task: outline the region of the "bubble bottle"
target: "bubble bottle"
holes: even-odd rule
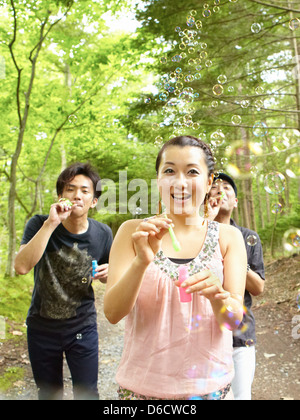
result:
[[[183,265],[179,267],[178,274],[179,274],[178,277],[180,284],[180,285],[189,277],[188,272],[188,267]],[[183,302],[191,302],[192,300],[192,295],[187,293],[186,293],[185,289],[180,286],[179,290],[180,292],[180,301]]]

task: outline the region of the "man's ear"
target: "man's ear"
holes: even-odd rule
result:
[[[92,201],[92,203],[90,207],[90,208],[94,208],[97,204],[98,200],[98,198],[94,197]]]
[[[238,206],[238,200],[239,199],[235,198],[235,203],[234,208],[237,208]]]

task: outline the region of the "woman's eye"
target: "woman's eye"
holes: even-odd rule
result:
[[[199,171],[195,170],[197,169],[192,169],[188,172],[191,174],[195,175],[199,175]]]
[[[169,172],[169,174],[174,172],[173,169],[169,168],[165,170],[164,173],[168,174]]]

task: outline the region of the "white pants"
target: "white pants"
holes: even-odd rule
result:
[[[255,346],[251,346],[249,347],[238,347],[233,349],[233,358],[235,371],[235,375],[232,384],[232,389],[234,396],[234,400],[251,400],[251,388],[254,377],[255,371],[256,356],[255,355]]]

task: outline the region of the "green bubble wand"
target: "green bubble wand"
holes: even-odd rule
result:
[[[172,227],[169,228],[169,233],[171,238],[173,247],[176,252],[179,252],[181,250],[181,246],[179,242],[176,237],[176,236]]]
[[[181,246],[179,242],[176,237],[176,236],[172,227],[170,226],[168,230],[171,238],[173,249],[177,252],[179,252],[181,250]],[[167,214],[165,213],[163,214],[163,217],[167,218]],[[164,213],[166,211],[167,210],[164,210]]]

